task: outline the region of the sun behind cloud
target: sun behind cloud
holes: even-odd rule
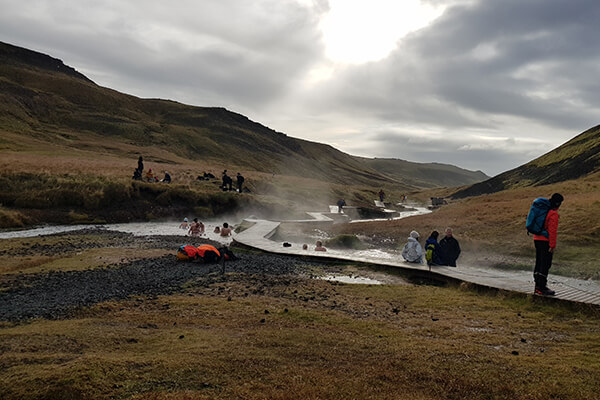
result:
[[[441,14],[445,10],[443,6],[435,7],[424,4],[419,0],[330,0],[328,13],[324,15],[321,21],[321,28],[325,44],[327,57],[333,61],[348,63],[361,63],[378,60],[387,56],[396,46],[397,41],[406,35],[427,25]]]

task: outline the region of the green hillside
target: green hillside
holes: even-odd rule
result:
[[[493,193],[508,189],[545,185],[581,178],[600,171],[600,124],[584,132],[557,148],[528,163],[487,180],[473,185],[457,192],[452,195],[454,199]]]

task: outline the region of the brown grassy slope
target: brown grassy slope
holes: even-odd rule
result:
[[[270,278],[232,274],[188,283],[184,293],[157,297],[140,297],[100,304],[60,321],[39,320],[13,326],[5,324],[0,331],[2,351],[0,358],[0,397],[7,399],[61,398],[80,399],[132,398],[137,399],[208,399],[227,398],[262,399],[411,399],[434,400],[483,399],[538,400],[553,398],[580,400],[593,398],[599,389],[598,318],[557,305],[551,306],[529,300],[487,296],[451,288],[420,286],[386,286],[346,285],[293,277]]]
[[[116,146],[131,145],[141,147],[144,154],[148,153],[148,147],[158,147],[182,158],[225,164],[233,163],[249,170],[287,175],[307,176],[337,184],[380,185],[394,180],[355,158],[326,145],[291,138],[240,115],[221,108],[193,107],[171,101],[152,99],[141,99],[98,86],[61,62],[48,56],[0,43],[0,129],[7,133],[18,133],[22,138],[33,137],[48,143],[61,144],[70,148],[83,148],[90,145],[89,135],[97,135]],[[4,138],[4,146],[15,148],[21,146],[20,141],[13,138]],[[393,182],[404,190],[415,188],[400,182]],[[118,149],[102,146],[99,148],[123,155]],[[462,171],[467,177],[471,171]]]
[[[484,181],[460,190],[453,194],[453,198],[462,198],[470,196],[493,193],[503,190],[513,188],[544,185],[576,179],[595,172],[600,171],[600,125],[584,132],[555,149],[528,163]]]
[[[398,244],[403,244],[410,231],[414,229],[420,232],[423,240],[434,230],[441,232],[448,226],[453,227],[456,235],[466,249],[476,250],[475,244],[484,246],[477,251],[518,256],[531,254],[531,246],[532,238],[526,234],[525,219],[532,200],[537,197],[549,197],[555,192],[561,192],[565,198],[560,210],[559,240],[556,262],[569,261],[573,263],[573,268],[579,268],[576,264],[584,265],[580,275],[600,277],[600,272],[597,267],[598,253],[600,246],[600,173],[595,173],[586,178],[549,185],[508,190],[488,195],[453,201],[430,214],[395,221],[372,223],[351,224],[340,228],[344,233],[357,233],[395,238]]]

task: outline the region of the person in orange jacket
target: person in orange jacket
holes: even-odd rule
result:
[[[548,237],[541,235],[533,235],[536,252],[536,261],[534,271],[535,288],[533,293],[550,296],[554,296],[555,292],[547,287],[547,276],[552,264],[553,255],[556,247],[559,218],[558,209],[564,199],[560,193],[554,193],[550,200],[550,205],[551,209],[549,210],[544,223],[544,230],[548,232]]]

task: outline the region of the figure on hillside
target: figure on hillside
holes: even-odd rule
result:
[[[139,156],[138,161],[138,169],[141,175],[144,169],[143,160],[142,156]]]
[[[231,191],[232,189],[232,185],[233,181],[232,178],[227,175],[227,170],[224,170],[222,174],[222,190],[225,191],[227,190]]]
[[[342,213],[343,211],[343,207],[346,206],[346,203],[344,199],[339,199],[337,203],[338,209],[338,213]]]
[[[162,181],[163,182],[167,183],[171,183],[171,177],[169,173],[167,172],[169,171],[165,171],[165,175]]]
[[[237,189],[239,193],[242,193],[242,186],[245,180],[245,179],[238,171],[237,176]]]
[[[545,217],[542,234],[534,234],[533,238],[536,251],[536,259],[534,271],[535,288],[533,293],[544,295],[553,296],[555,292],[547,287],[547,277],[552,264],[553,254],[556,247],[559,218],[558,210],[564,199],[562,195],[558,193],[554,193],[549,201],[549,205],[550,209]]]
[[[222,224],[224,225],[223,226],[220,230],[220,236],[223,237],[231,236],[232,232],[232,230],[227,222],[226,222]]]
[[[151,168],[150,168],[146,174],[146,180],[149,182],[155,182],[156,180],[156,178],[155,178]]]
[[[189,231],[188,233],[192,236],[201,236],[204,232],[205,228],[203,223],[199,222],[197,218],[194,218],[193,222],[190,226]]]
[[[140,170],[139,169],[135,169],[132,179],[135,180],[142,180],[142,174]]]
[[[316,241],[315,248],[314,250],[317,251],[326,252],[327,250],[323,245],[321,241]]]
[[[187,229],[189,228],[188,219],[186,216],[181,224],[180,224],[179,228],[182,229]]]
[[[421,264],[423,261],[423,249],[419,241],[419,233],[416,231],[411,231],[408,238],[407,242],[404,247],[402,253],[403,258],[408,262],[413,263],[417,263]]]
[[[440,240],[439,244],[443,258],[443,265],[451,266],[452,267],[456,267],[456,261],[461,253],[461,249],[459,244],[457,240],[453,237],[453,232],[452,228],[448,227],[445,231],[445,237]]]
[[[429,237],[426,241],[425,249],[426,255],[427,264],[430,266],[435,265],[442,265],[443,259],[440,246],[437,240],[439,236],[439,232],[433,231]]]
[[[383,190],[381,189],[378,194],[379,196],[380,201],[383,202],[384,202],[385,194]]]

